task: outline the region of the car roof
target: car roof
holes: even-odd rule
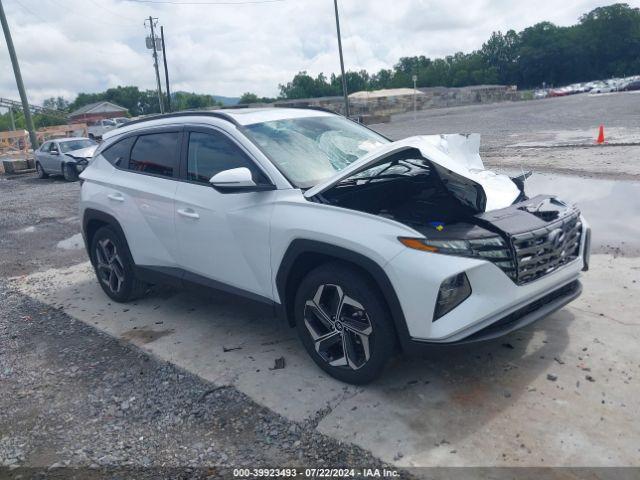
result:
[[[115,130],[111,130],[103,135],[103,139],[107,139],[113,136],[143,128],[175,124],[177,119],[181,118],[195,120],[204,123],[210,122],[212,118],[222,119],[230,122],[237,126],[244,126],[271,121],[297,118],[331,116],[336,116],[331,112],[317,109],[305,108],[282,108],[272,107],[270,108],[236,108],[201,111],[184,111],[161,115],[155,115],[132,121]]]
[[[51,141],[64,142],[79,140],[90,140],[89,138],[85,137],[62,137],[64,138],[59,138],[51,139]]]

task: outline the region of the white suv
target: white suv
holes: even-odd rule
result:
[[[261,303],[295,327],[312,359],[329,374],[348,383],[364,383],[374,379],[397,349],[407,352],[426,346],[491,339],[528,324],[564,306],[580,294],[579,273],[588,266],[589,228],[577,209],[548,195],[526,198],[523,177],[511,178],[484,170],[478,153],[479,135],[421,136],[394,142],[343,117],[319,110],[274,108],[179,113],[135,121],[107,134],[89,166],[81,175],[81,212],[86,245],[102,289],[114,300],[124,302],[144,293],[149,282],[207,286]]]

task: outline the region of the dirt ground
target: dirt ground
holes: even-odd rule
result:
[[[99,478],[123,468],[123,478],[185,478],[233,475],[232,467],[347,466],[402,468],[402,477],[455,478],[530,478],[558,478],[569,471],[507,470],[522,467],[602,467],[598,478],[633,478],[638,469],[615,470],[611,467],[640,467],[640,407],[637,382],[640,377],[639,329],[640,233],[637,219],[640,206],[638,119],[640,95],[623,94],[444,109],[397,116],[390,124],[374,127],[395,138],[420,133],[481,131],[485,163],[507,170],[532,169],[536,172],[527,188],[534,192],[553,190],[581,207],[594,230],[594,253],[581,298],[550,317],[500,340],[462,348],[439,349],[420,357],[394,359],[381,380],[367,387],[346,386],[327,377],[313,365],[290,329],[225,298],[156,287],[144,299],[127,305],[112,304],[97,286],[79,236],[78,185],[55,178],[40,180],[31,175],[0,178],[0,478],[46,474],[51,478]],[[614,146],[591,147],[600,122],[604,122]],[[608,158],[609,163],[591,160],[585,151]],[[285,369],[272,369],[280,356],[285,359]]]

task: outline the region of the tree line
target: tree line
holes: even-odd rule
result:
[[[497,84],[516,85],[520,88],[535,88],[544,85],[561,85],[640,73],[640,8],[631,8],[627,3],[617,3],[609,6],[599,7],[581,16],[577,24],[565,27],[548,22],[540,22],[521,31],[494,32],[479,50],[433,59],[424,56],[402,57],[392,68],[370,73],[365,70],[345,72],[347,88],[350,92],[391,88],[413,87],[412,76],[417,75],[417,87],[458,87],[483,84]],[[287,99],[312,98],[324,96],[337,96],[342,94],[342,76],[333,74],[328,77],[322,73],[314,77],[302,70],[291,81],[279,85],[280,98]],[[245,93],[240,102],[253,103],[259,99],[255,94]]]
[[[54,97],[43,100],[42,107],[60,111],[63,115],[55,115],[44,113],[37,113],[33,115],[34,124],[36,128],[66,123],[66,115],[83,106],[100,101],[108,101],[127,108],[131,116],[156,113],[160,112],[158,97],[156,90],[141,90],[135,86],[119,86],[114,88],[110,88],[103,92],[93,93],[79,93],[73,102],[69,102],[61,97]],[[220,102],[216,101],[212,95],[183,92],[173,92],[171,96],[172,110],[196,109],[222,106]],[[0,130],[10,130],[12,124],[8,112],[0,116]],[[24,116],[21,111],[14,111],[14,117],[16,128],[25,128]]]

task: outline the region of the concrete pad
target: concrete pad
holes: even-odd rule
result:
[[[582,297],[568,307],[532,326],[491,343],[434,352],[422,359],[407,360],[389,370],[382,382],[340,404],[318,427],[321,432],[344,441],[354,442],[385,460],[403,466],[603,466],[640,465],[640,399],[638,395],[640,320],[636,313],[640,308],[640,259],[625,259],[599,255],[593,257],[592,269],[585,277],[585,291]],[[554,382],[546,378],[548,374],[558,376]]]
[[[225,299],[160,288],[147,297],[127,305],[112,303],[100,289],[88,263],[34,274],[13,280],[14,287],[110,334],[129,342],[219,385],[233,385],[259,403],[294,421],[319,421],[318,430],[332,437],[354,443],[399,466],[640,466],[640,400],[637,386],[640,370],[638,347],[640,320],[635,313],[640,310],[640,259],[593,255],[591,271],[585,275],[585,292],[579,300],[539,323],[494,342],[472,346],[436,349],[420,358],[394,360],[378,383],[365,387],[346,386],[327,377],[309,359],[290,328]],[[269,370],[277,357],[285,357],[285,369]],[[546,378],[548,373],[558,377],[554,382]]]

